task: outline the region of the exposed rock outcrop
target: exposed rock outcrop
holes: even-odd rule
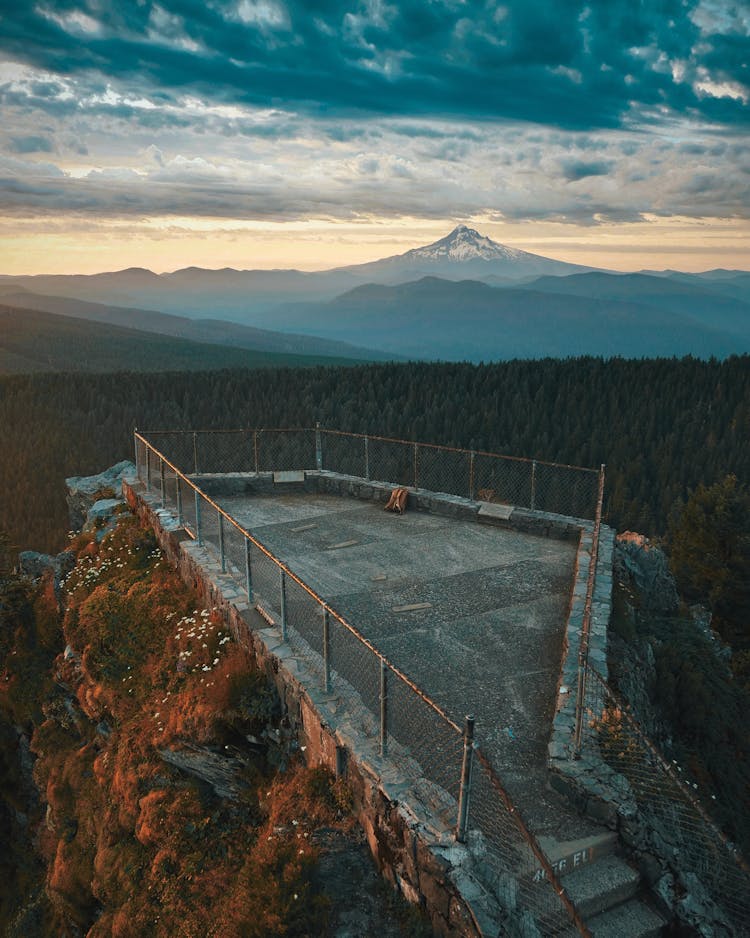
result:
[[[122,479],[134,479],[136,471],[134,464],[130,461],[125,460],[96,475],[80,477],[70,477],[65,480],[68,491],[67,498],[71,529],[76,531],[81,530],[86,522],[88,512],[97,501],[106,498],[116,498],[121,489]]]
[[[614,558],[614,574],[623,582],[633,584],[639,596],[642,611],[663,614],[674,612],[680,603],[674,579],[669,569],[666,555],[660,548],[654,545],[643,535],[627,531],[617,536]]]

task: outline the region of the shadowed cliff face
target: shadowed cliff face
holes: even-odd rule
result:
[[[3,582],[0,620],[4,670],[0,684],[0,728],[4,742],[0,822],[10,848],[9,875],[2,887],[3,930],[10,936],[199,936],[327,934],[337,919],[337,903],[325,894],[335,889],[321,872],[338,864],[330,859],[321,867],[320,855],[339,857],[362,853],[349,816],[347,790],[324,770],[305,768],[277,743],[275,698],[213,610],[202,606],[164,562],[152,536],[124,512],[113,530],[78,535],[70,542],[76,563],[55,592],[50,571],[36,587],[18,580]],[[398,934],[397,914],[389,914],[381,901],[374,927],[384,934]]]

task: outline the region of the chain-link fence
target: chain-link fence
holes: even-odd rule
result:
[[[467,749],[475,754],[470,785],[465,772],[466,740],[461,728],[327,604],[198,488],[189,476],[217,473],[275,471],[283,469],[317,468],[387,482],[598,519],[601,502],[601,474],[589,470],[360,435],[306,429],[159,433],[135,437],[137,474],[150,492],[214,555],[218,564],[266,615],[280,624],[285,638],[316,682],[343,704],[351,724],[407,775],[439,824],[472,842],[472,848],[482,859],[486,885],[515,920],[533,919],[541,935],[587,934],[533,835],[527,830],[487,758],[471,744]],[[580,758],[608,766],[607,784],[615,787],[617,803],[635,805],[626,833],[632,850],[655,857],[675,883],[674,894],[689,895],[699,910],[697,922],[714,921],[717,936],[750,934],[750,871],[601,676],[583,660]],[[690,922],[690,909],[682,909],[681,916]]]
[[[168,458],[140,434],[135,435],[137,474],[149,492],[184,525],[213,556],[216,564],[266,617],[280,625],[283,636],[312,679],[344,709],[351,727],[372,741],[378,751],[410,779],[414,791],[433,819],[437,830],[471,842],[479,852],[486,888],[494,893],[511,918],[527,922],[526,934],[533,935],[534,921],[540,935],[587,934],[532,834],[526,829],[496,774],[463,728],[455,724],[448,715],[329,605],[217,504]],[[241,431],[231,437],[222,433],[204,437],[166,433],[153,436],[172,454],[188,459],[188,468],[203,465],[230,473],[226,447],[231,439],[265,471],[278,457],[289,469],[335,457],[339,466],[356,472],[359,460],[373,458],[379,475],[401,483],[420,461],[428,479],[435,448],[393,447],[388,441],[338,434],[316,439],[314,431]],[[465,454],[448,450],[457,467]],[[541,863],[546,876],[534,876]]]
[[[627,707],[594,669],[589,666],[586,683],[584,727],[582,737],[582,759],[588,761],[595,777],[600,759],[609,769],[606,786],[617,790],[618,803],[630,802],[634,810],[628,822],[628,838],[635,853],[655,857],[664,873],[673,878],[675,897],[688,896],[698,924],[714,923],[713,935],[750,935],[750,870],[737,850],[718,829],[698,800],[648,738]],[[689,920],[691,908],[686,906],[680,913]]]
[[[158,452],[188,475],[264,472],[286,470],[323,470],[375,481],[458,496],[473,500],[504,504],[588,520],[595,518],[600,470],[483,452],[317,428],[195,431],[149,431],[148,440]]]

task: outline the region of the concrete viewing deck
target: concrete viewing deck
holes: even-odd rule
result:
[[[409,511],[402,516],[384,512],[382,503],[343,496],[281,489],[277,494],[213,495],[220,506],[284,562],[461,725],[466,714],[476,716],[476,739],[490,758],[529,826],[547,842],[572,840],[599,830],[547,786],[547,751],[556,699],[566,622],[575,575],[577,543],[423,511]]]

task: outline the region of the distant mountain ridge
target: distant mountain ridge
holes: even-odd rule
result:
[[[352,365],[352,360],[341,357],[285,354],[209,344],[110,324],[8,305],[0,303],[0,374],[29,374],[39,372],[155,372],[197,370],[204,371],[230,368],[293,367],[320,365]]]
[[[15,302],[26,306],[23,289],[47,296],[38,307],[205,342],[299,354],[331,354],[362,359],[407,356],[412,358],[488,360],[588,354],[644,357],[668,355],[725,356],[750,350],[750,272],[718,269],[697,274],[670,272],[618,273],[554,260],[500,244],[464,224],[437,241],[381,260],[318,272],[187,268],[159,275],[139,267],[87,276],[0,277],[0,294],[9,293]],[[104,304],[109,313],[75,306],[75,301]]]

